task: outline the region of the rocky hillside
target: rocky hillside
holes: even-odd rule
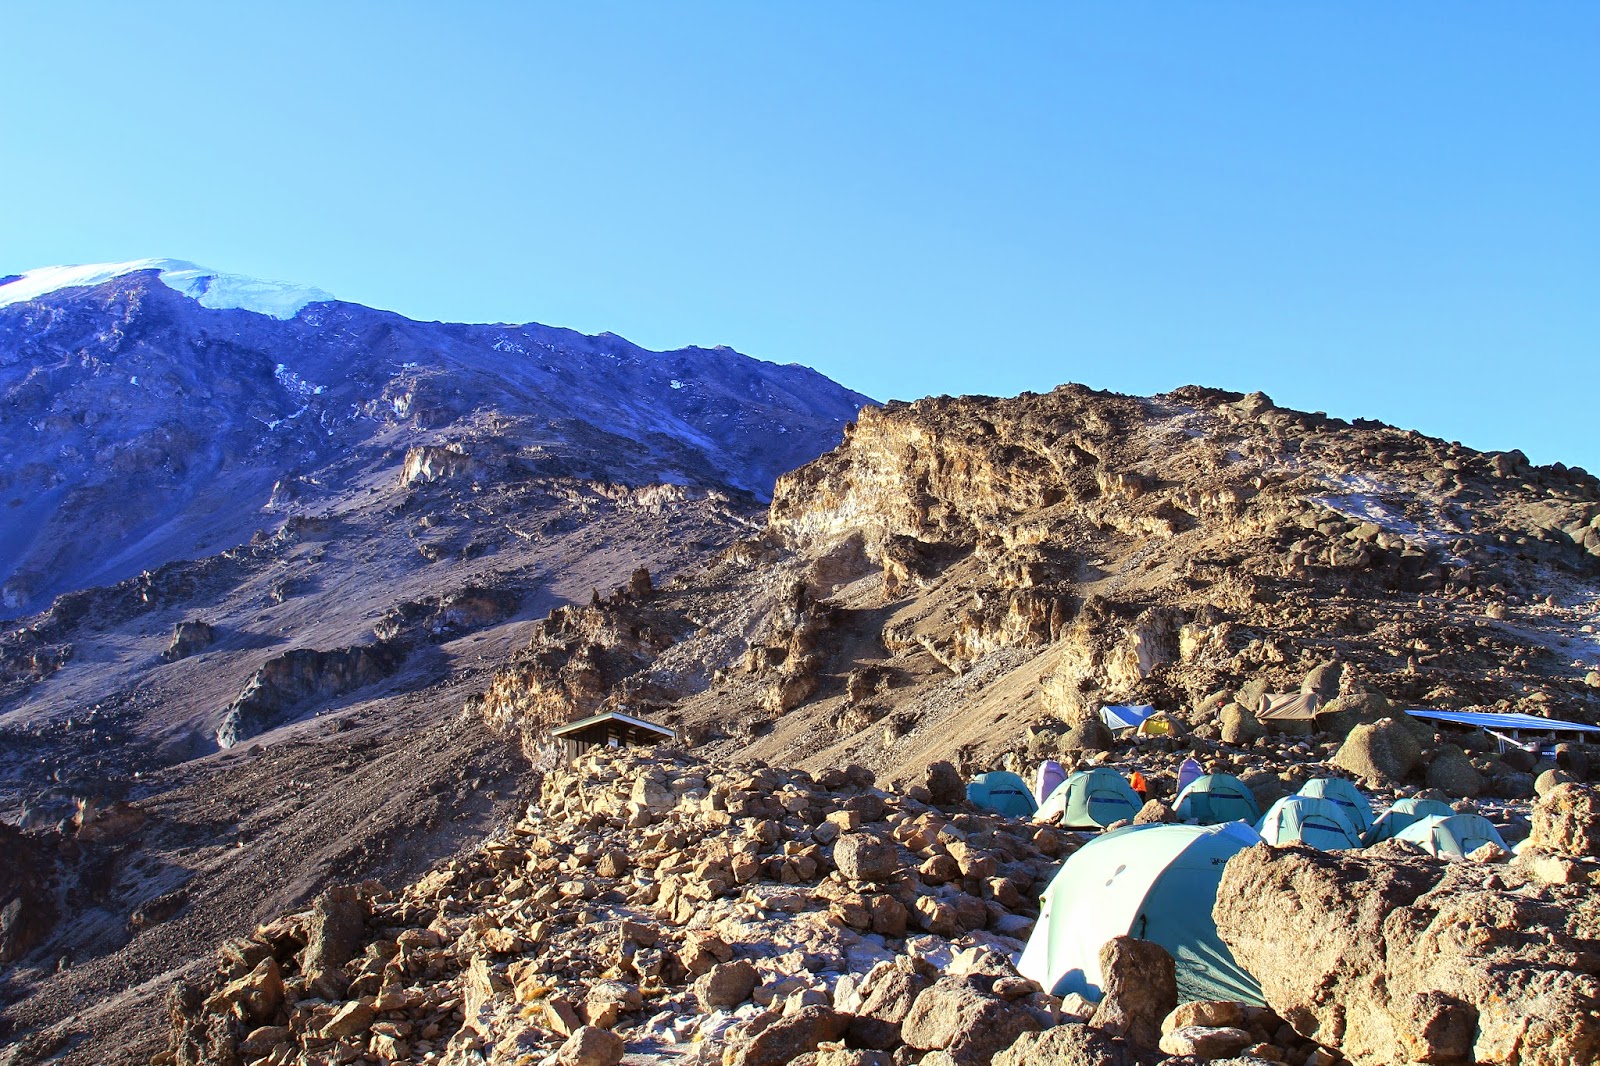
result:
[[[164,977],[194,963],[219,942],[341,877],[406,877],[472,841],[520,801],[526,761],[461,706],[555,606],[585,603],[645,567],[665,578],[752,533],[778,473],[831,448],[864,399],[801,367],[768,365],[722,348],[649,353],[621,340],[535,326],[466,326],[416,322],[312,293],[158,262],[38,273],[0,282],[0,571],[12,618],[0,631],[0,825],[15,863],[0,880],[0,1037],[75,1015],[103,1040],[74,1052],[98,1063],[112,1046],[148,1035]]]
[[[985,770],[1035,732],[1056,735],[1109,701],[1153,702],[1218,740],[1226,707],[1253,709],[1262,692],[1314,690],[1330,702],[1325,722],[1345,728],[1401,706],[1511,709],[1594,722],[1600,714],[1600,482],[1580,469],[1530,467],[1518,453],[1485,454],[1409,431],[1278,409],[1266,398],[1191,388],[1148,399],[1065,386],[1047,395],[926,400],[865,411],[840,448],[778,481],[765,531],[643,597],[619,596],[542,623],[529,646],[474,705],[500,729],[519,727],[532,742],[547,724],[607,706],[640,708],[684,727],[709,750],[788,761],[816,769],[857,760],[893,780],[910,780],[937,757]]]
[[[593,754],[546,776],[540,799],[508,831],[398,891],[373,883],[336,889],[224,946],[211,970],[169,992],[170,1032],[159,1066],[347,1062],[594,1066],[652,1062],[723,1063],[727,1066],[1186,1066],[1215,1061],[1238,1066],[1427,1063],[1571,1066],[1600,1058],[1595,994],[1600,814],[1595,790],[1563,784],[1535,807],[1529,850],[1515,861],[1445,861],[1394,841],[1361,854],[1256,845],[1228,861],[1214,911],[1226,945],[1261,978],[1267,1005],[1179,998],[1172,959],[1156,944],[1119,936],[1100,950],[1105,997],[1050,996],[1010,964],[1038,915],[1034,895],[1082,836],[974,810],[960,799],[960,778],[944,763],[903,795],[874,788],[871,772],[855,766],[816,775],[755,765],[722,769],[676,752]],[[1171,817],[1153,800],[1140,819]]]

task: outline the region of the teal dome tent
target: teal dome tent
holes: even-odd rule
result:
[[[1339,806],[1352,826],[1360,833],[1365,834],[1373,827],[1374,813],[1368,800],[1355,785],[1343,778],[1314,778],[1299,789],[1299,795],[1325,799]]]
[[[1047,797],[1035,816],[1035,820],[1047,821],[1058,811],[1062,813],[1060,825],[1070,828],[1099,829],[1121,820],[1130,820],[1140,811],[1144,802],[1121,775],[1108,768],[1101,767],[1086,771],[1079,771],[1071,775]]]
[[[1037,807],[1027,784],[1018,774],[1003,771],[996,771],[978,775],[968,784],[966,792],[968,801],[977,806],[1015,817],[1027,818],[1033,815]]]
[[[1378,818],[1364,836],[1363,841],[1368,846],[1394,837],[1414,823],[1429,816],[1451,817],[1456,812],[1444,801],[1412,797],[1396,801],[1385,814]]]
[[[1198,777],[1180,792],[1173,806],[1179,820],[1196,822],[1203,825],[1218,824],[1230,821],[1244,821],[1253,824],[1261,818],[1261,811],[1251,790],[1239,778],[1223,773],[1215,773]]]
[[[1349,823],[1341,807],[1327,799],[1297,795],[1280,799],[1269,808],[1257,829],[1268,844],[1281,845],[1299,843],[1325,850],[1336,850],[1361,847],[1361,834]]]
[[[1447,817],[1435,816],[1423,817],[1396,835],[1395,839],[1415,843],[1437,857],[1453,859],[1463,859],[1488,842],[1508,851],[1509,847],[1491,822],[1477,814],[1453,814]]]
[[[1088,843],[1065,862],[1043,896],[1041,914],[1019,962],[1019,971],[1056,996],[1076,992],[1096,1000],[1102,994],[1099,949],[1113,937],[1126,935],[1160,944],[1175,959],[1180,1000],[1227,1000],[1263,1005],[1259,983],[1238,965],[1218,935],[1212,913],[1224,865],[1230,856],[1261,841],[1248,825],[1236,822],[1216,826],[1150,825],[1124,827]]]

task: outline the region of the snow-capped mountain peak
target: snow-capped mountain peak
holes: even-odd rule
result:
[[[60,290],[95,286],[137,272],[156,270],[163,284],[211,309],[243,309],[282,320],[292,319],[308,304],[335,300],[331,294],[313,287],[219,272],[186,261],[161,258],[151,258],[118,263],[44,267],[29,271],[0,286],[0,307],[33,300]]]

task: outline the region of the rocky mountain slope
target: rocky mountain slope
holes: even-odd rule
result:
[[[866,400],[806,368],[763,363],[723,348],[651,353],[612,335],[593,337],[534,324],[483,326],[417,322],[310,292],[263,301],[259,284],[158,259],[93,269],[35,271],[0,287],[0,492],[9,516],[0,539],[0,583],[11,610],[38,610],[59,592],[122,580],[163,562],[213,554],[246,540],[261,523],[261,510],[310,514],[348,500],[366,471],[404,462],[404,484],[454,478],[466,484],[556,478],[738,490],[765,499],[775,477],[824,451]],[[193,272],[215,282],[197,295]],[[63,283],[98,282],[88,287],[49,288]]]
[[[405,876],[479,836],[524,790],[522,755],[460,710],[540,616],[623,583],[641,565],[665,577],[752,532],[777,474],[827,450],[865,399],[802,367],[765,364],[722,348],[649,353],[622,340],[542,327],[420,323],[299,289],[151,261],[30,273],[0,282],[0,567],[11,619],[0,631],[0,819],[18,861],[0,891],[25,905],[0,922],[0,1033],[72,1016],[129,1018],[139,1040],[164,974],[192,963],[214,943],[340,876]],[[87,1023],[115,1044],[121,1022]],[[104,1043],[79,1052],[103,1062]]]
[[[818,769],[856,760],[891,781],[914,779],[931,759],[949,757],[980,771],[1028,742],[1029,730],[1054,736],[1111,701],[1152,702],[1218,737],[1225,707],[1253,709],[1261,693],[1313,688],[1350,711],[1339,725],[1397,706],[1512,709],[1591,722],[1600,717],[1600,483],[1581,469],[1532,468],[1516,453],[1489,455],[1394,428],[1278,409],[1266,398],[1190,388],[1146,400],[1065,386],[1048,395],[926,400],[863,412],[840,448],[778,481],[766,529],[644,599],[621,597],[552,617],[473,708],[534,744],[545,725],[604,707],[634,707],[685,727],[709,752],[747,755]]]

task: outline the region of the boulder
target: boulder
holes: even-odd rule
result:
[[[840,874],[848,880],[858,882],[878,882],[890,880],[899,869],[899,860],[893,845],[867,833],[851,833],[840,837],[834,846],[833,857]]]
[[[1359,725],[1352,728],[1330,763],[1360,777],[1368,787],[1392,787],[1401,783],[1413,772],[1421,761],[1422,749],[1413,732],[1396,719],[1388,718],[1374,723]]]
[[[1303,680],[1300,691],[1307,694],[1316,694],[1326,701],[1332,700],[1338,696],[1343,672],[1343,665],[1335,660],[1317,665],[1310,670]]]
[[[558,1066],[615,1066],[622,1061],[625,1051],[624,1040],[606,1029],[586,1025],[579,1028],[563,1043],[556,1056]]]
[[[1011,1046],[993,1057],[992,1066],[1142,1066],[1142,1059],[1131,1045],[1104,1032],[1083,1024],[1063,1024],[1038,1032],[1026,1032],[1020,1035]]]
[[[1572,774],[1574,778],[1580,781],[1587,780],[1590,772],[1590,758],[1584,745],[1564,742],[1556,745],[1554,751],[1555,760],[1558,768]]]
[[[1240,1028],[1193,1025],[1176,1029],[1162,1036],[1160,1042],[1160,1050],[1170,1055],[1181,1056],[1192,1056],[1199,1059],[1212,1060],[1234,1056],[1256,1042],[1254,1036],[1248,1031]]]
[[[1260,980],[1267,1003],[1302,1037],[1338,1049],[1356,1066],[1421,1062],[1554,1066],[1600,1059],[1600,984],[1591,971],[1600,953],[1600,915],[1587,888],[1506,884],[1506,867],[1438,862],[1392,842],[1368,850],[1330,853],[1301,848],[1252,847],[1233,856],[1225,869],[1213,912],[1222,938],[1240,964]]]
[[[1569,772],[1559,769],[1549,769],[1538,775],[1534,782],[1534,792],[1539,797],[1543,797],[1558,786],[1562,784],[1576,783],[1576,779]]]
[[[1176,966],[1168,952],[1157,943],[1119,935],[1106,942],[1099,951],[1103,996],[1090,1024],[1112,1035],[1123,1037],[1138,1046],[1153,1048],[1160,1044],[1162,1022],[1177,1005]]]
[[[802,1055],[816,1051],[822,1042],[839,1040],[849,1028],[850,1018],[825,1005],[808,1005],[791,1014],[780,1016],[771,1012],[758,1016],[741,1032],[730,1039],[723,1056],[724,1066],[784,1066]]]
[[[1243,1027],[1246,1021],[1244,1005],[1233,1001],[1200,1000],[1179,1004],[1162,1022],[1161,1031],[1163,1035],[1178,1029],[1194,1026],[1217,1027]]]
[[[702,1011],[709,1013],[719,1008],[735,1006],[749,998],[760,981],[759,973],[750,961],[741,959],[714,965],[694,981],[694,992]]]
[[[966,791],[966,783],[957,769],[951,762],[941,760],[930,764],[927,771],[926,786],[936,806],[949,806],[959,803],[965,799]]]
[[[1533,807],[1531,831],[1528,840],[1529,847],[1577,857],[1600,856],[1600,789],[1571,783],[1562,783],[1547,791]]]
[[[941,978],[919,993],[902,1025],[902,1038],[907,1046],[919,1051],[945,1050],[958,1066],[983,1066],[991,1062],[996,1053],[1011,1046],[1022,1033],[1037,1031],[1040,1025],[1026,1009],[992,994],[993,979],[975,975]]]
[[[1453,797],[1472,798],[1483,792],[1483,778],[1470,759],[1458,749],[1446,744],[1428,766],[1426,774],[1427,785]]]
[[[1253,712],[1236,703],[1229,703],[1221,709],[1221,739],[1225,743],[1237,746],[1245,746],[1266,735],[1266,731]]]
[[[1064,753],[1070,753],[1088,751],[1111,751],[1116,740],[1110,728],[1097,718],[1085,718],[1072,726],[1060,739],[1060,750]]]
[[[320,894],[314,902],[308,927],[309,938],[301,960],[301,971],[312,983],[324,976],[331,976],[351,959],[364,936],[368,907],[355,886],[335,886]]]
[[[1358,725],[1371,724],[1393,715],[1393,707],[1383,694],[1374,690],[1370,690],[1337,697],[1318,707],[1313,718],[1316,730],[1330,733],[1337,737],[1345,737]]]
[[[928,980],[908,969],[885,963],[874,968],[868,976],[865,998],[854,1012],[856,1016],[849,1027],[852,1042],[868,1048],[890,1050],[901,1044],[901,1027],[918,995],[928,984]]]

